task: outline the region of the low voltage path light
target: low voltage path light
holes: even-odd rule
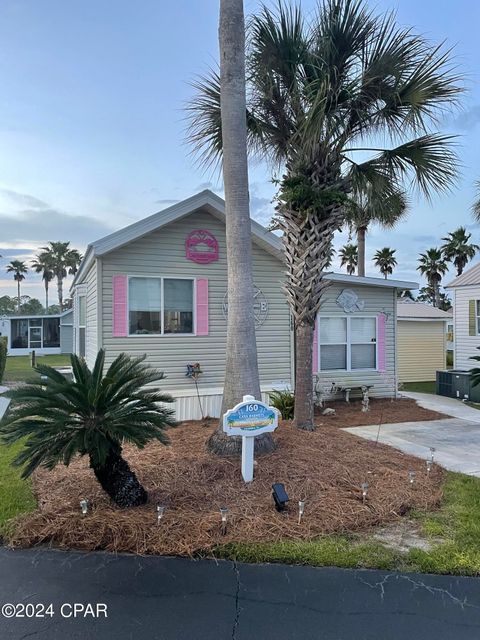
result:
[[[283,483],[274,483],[272,486],[272,495],[274,500],[276,511],[280,512],[284,511],[286,507],[286,504],[289,500],[289,498]]]
[[[410,485],[413,485],[414,483],[416,474],[415,471],[411,470],[408,472],[408,476]]]
[[[430,457],[432,464],[434,461],[434,455],[436,450],[435,447],[430,447]]]
[[[158,504],[156,508],[157,514],[157,524],[160,524],[160,522],[164,515],[166,506]]]
[[[227,529],[227,520],[228,508],[226,507],[221,507],[220,510],[221,517],[221,521],[222,535],[226,535]]]
[[[365,482],[361,484],[362,496],[363,503],[365,503],[367,498],[369,485],[369,484]]]
[[[305,507],[305,501],[299,501],[298,504],[299,513],[298,514],[298,524],[300,524],[304,513]]]
[[[429,476],[432,469],[432,465],[433,465],[432,461],[429,459],[427,459],[426,462],[427,476]]]
[[[81,511],[83,516],[87,515],[88,511],[89,502],[87,499],[83,499],[80,501],[80,505]]]

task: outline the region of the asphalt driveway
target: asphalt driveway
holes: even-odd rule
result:
[[[349,570],[279,565],[255,565],[156,557],[142,557],[96,553],[87,554],[46,550],[12,550],[0,549],[0,606],[6,614],[22,612],[24,617],[0,617],[0,638],[47,640],[107,639],[126,640],[250,640],[254,638],[278,640],[414,640],[471,640],[480,637],[480,580],[476,578],[390,573],[379,571]],[[43,617],[27,617],[26,612],[39,603],[52,604],[51,613]],[[25,606],[12,610],[8,603]]]

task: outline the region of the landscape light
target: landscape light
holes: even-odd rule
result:
[[[274,500],[276,511],[280,512],[284,511],[286,507],[286,504],[289,500],[289,498],[283,483],[274,483],[272,486],[272,496]]]
[[[362,499],[364,503],[366,502],[368,491],[369,486],[368,483],[365,482],[361,484],[362,495]]]
[[[434,460],[434,454],[436,450],[435,447],[430,447],[430,451],[431,461],[433,464]]]
[[[414,483],[416,474],[415,471],[411,470],[408,472],[409,482],[412,486]]]
[[[88,500],[84,499],[83,498],[80,502],[81,511],[83,516],[87,515],[88,511],[88,507],[89,503]]]
[[[428,459],[426,461],[427,475],[429,475],[431,471],[432,467],[432,461]]]
[[[298,504],[299,513],[298,518],[298,524],[302,523],[301,522],[302,517],[304,513],[305,507],[305,501],[299,501]]]
[[[162,505],[158,504],[156,508],[157,514],[157,524],[159,524],[164,515],[166,507]]]
[[[221,507],[220,510],[221,517],[222,535],[226,535],[227,529],[227,520],[228,508],[226,507]]]

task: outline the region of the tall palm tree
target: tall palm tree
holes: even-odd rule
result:
[[[247,148],[245,64],[245,34],[243,0],[221,0],[219,24],[221,122],[223,157],[223,175],[225,195],[228,290],[228,312],[225,377],[221,415],[241,401],[245,394],[261,399],[257,354],[253,300],[254,290],[252,267],[252,245],[249,200]],[[241,439],[227,437],[221,423],[208,442],[209,448],[220,455],[238,453],[241,449]],[[265,434],[256,441],[256,449],[271,450],[274,446],[271,434]]]
[[[477,195],[472,208],[474,217],[478,223],[479,221],[480,223],[480,181],[476,182]]]
[[[341,260],[340,267],[346,266],[347,273],[350,275],[354,274],[358,264],[358,250],[357,246],[349,243],[343,246],[339,251],[339,256]]]
[[[440,285],[443,277],[447,271],[448,267],[444,259],[440,248],[430,248],[425,252],[420,254],[417,270],[426,277],[428,285],[431,287],[433,294],[433,306],[440,307]]]
[[[377,250],[374,256],[374,261],[376,266],[383,275],[385,279],[393,273],[393,269],[397,266],[397,261],[395,257],[396,250],[388,247],[384,247],[383,249]]]
[[[347,221],[351,230],[356,233],[358,252],[358,276],[365,276],[365,242],[367,230],[372,224],[376,224],[385,229],[392,229],[407,214],[407,199],[406,194],[402,192],[394,193],[377,201],[368,188],[367,190],[359,193],[352,200],[350,205],[347,209]]]
[[[457,276],[461,275],[468,262],[475,257],[476,252],[480,250],[480,246],[469,242],[472,234],[467,232],[465,227],[460,227],[441,239],[445,242],[441,247],[444,259],[448,262],[453,263],[457,271]]]
[[[296,364],[295,383],[295,426],[313,430],[312,352],[315,321],[327,283],[324,272],[334,233],[343,226],[348,201],[365,190],[378,200],[402,191],[406,183],[418,186],[426,195],[448,189],[456,175],[457,158],[452,145],[452,137],[435,132],[435,115],[458,100],[460,80],[452,68],[449,53],[407,28],[397,27],[393,14],[378,16],[368,9],[362,0],[324,0],[311,18],[303,15],[301,6],[289,7],[281,3],[276,11],[265,7],[249,22],[247,61],[247,110],[248,141],[252,153],[271,162],[280,171],[275,222],[283,234],[286,270],[285,291],[295,325]],[[189,106],[189,138],[196,151],[207,165],[218,162],[222,152],[219,75],[214,72],[196,82],[197,93]],[[387,140],[386,148],[374,145],[371,140]]]
[[[49,302],[49,284],[53,279],[55,274],[54,271],[54,264],[51,255],[44,251],[36,255],[35,260],[32,261],[32,266],[36,273],[41,273],[45,289],[45,309],[48,314]]]
[[[24,261],[16,260],[12,260],[8,266],[7,264],[6,271],[9,273],[13,273],[14,280],[17,282],[17,312],[21,311],[20,310],[21,300],[21,293],[20,295],[21,287],[21,283],[25,278],[28,271],[28,267]]]
[[[70,248],[70,242],[50,242],[47,247],[42,247],[42,253],[51,265],[54,275],[57,280],[57,284],[58,300],[61,312],[63,310],[63,280],[69,275],[75,275],[82,258],[81,254],[75,249]]]

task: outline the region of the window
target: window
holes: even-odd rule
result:
[[[60,348],[60,319],[54,317],[50,318],[11,319],[11,349],[29,349],[56,348]]]
[[[193,279],[154,278],[150,277],[130,277],[129,282],[129,335],[158,334],[193,334]]]
[[[319,335],[320,367],[321,371],[376,369],[377,365],[377,330],[375,317],[360,317],[320,317],[319,326]]]
[[[480,300],[476,300],[475,303],[476,323],[476,331],[477,335],[480,335]]]
[[[86,353],[86,295],[82,295],[78,297],[78,355],[81,357],[85,357]]]
[[[11,349],[24,348],[28,348],[29,323],[28,319],[21,319],[16,320],[11,320]]]

